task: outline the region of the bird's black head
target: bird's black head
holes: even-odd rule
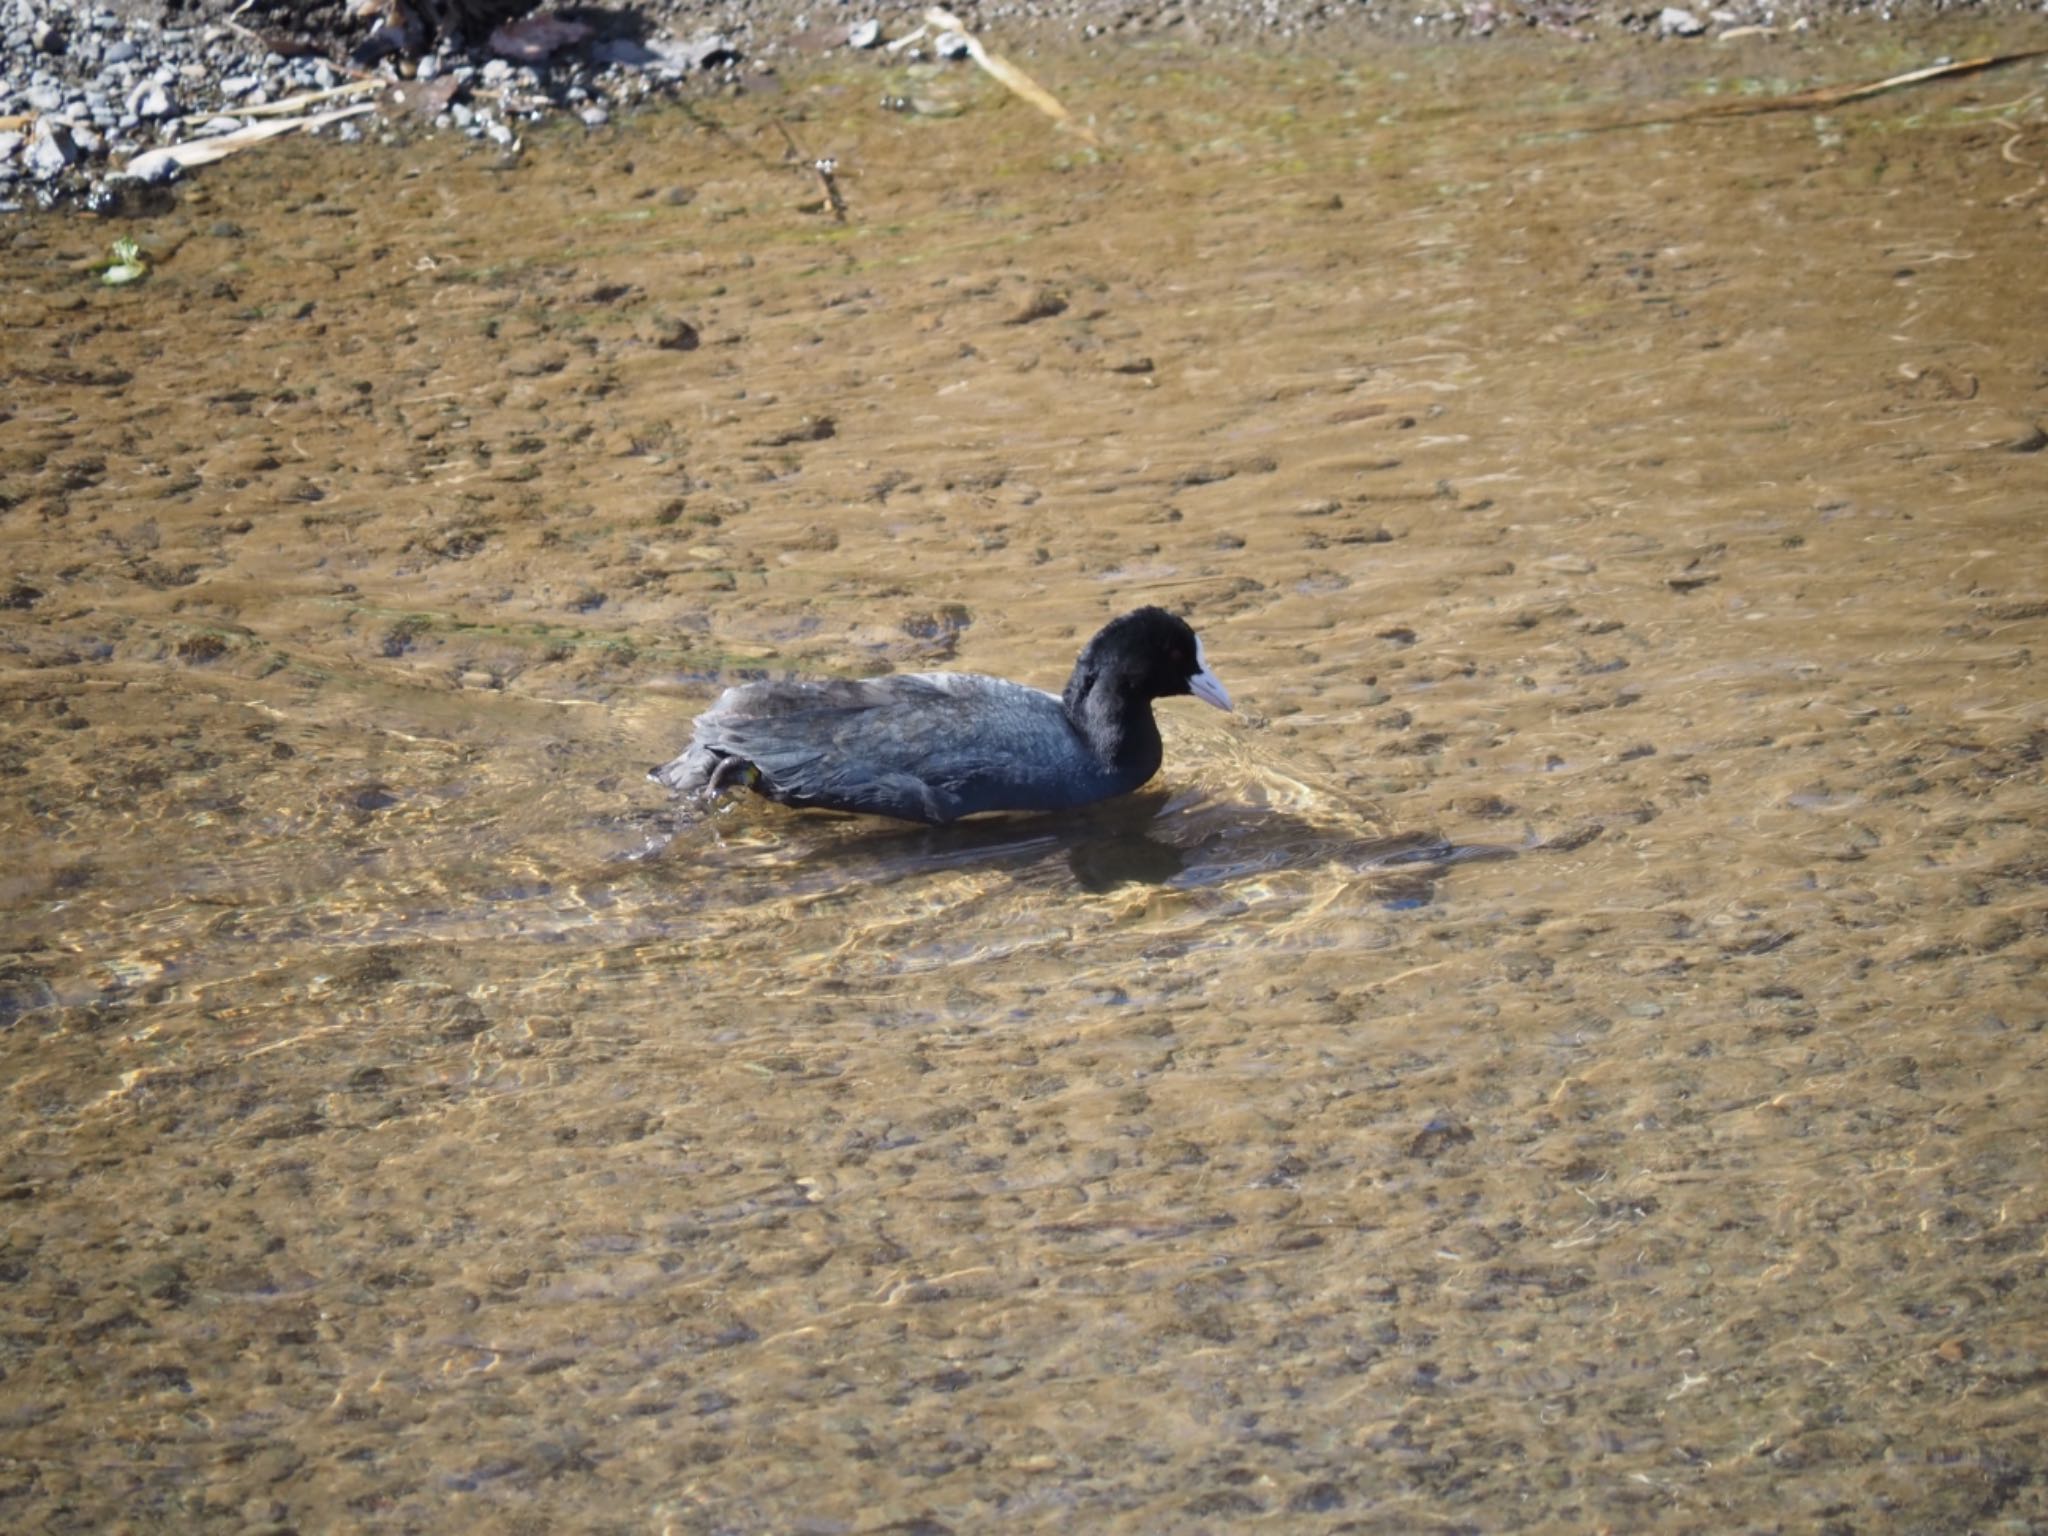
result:
[[[1158,607],[1148,606],[1118,617],[1096,634],[1082,653],[1065,693],[1069,712],[1077,710],[1088,695],[1106,695],[1130,703],[1144,703],[1156,698],[1192,695],[1227,711],[1232,707],[1228,693],[1207,666],[1199,638],[1184,620]]]

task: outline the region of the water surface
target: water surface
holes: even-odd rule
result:
[[[211,170],[141,232],[156,258],[146,284],[105,290],[88,270],[116,230],[74,218],[13,225],[1,253],[5,927],[0,1517],[11,1529],[956,1530],[2037,1529],[2044,1493],[2043,901],[2048,355],[2040,331],[2048,124],[2038,67],[1937,84],[1833,112],[1596,131],[1671,98],[1863,78],[1904,66],[1891,52],[1786,42],[1592,55],[1559,45],[1289,60],[1155,49],[1029,63],[1102,132],[1100,156],[966,72],[891,82],[914,110],[883,112],[867,74],[532,140],[516,163],[445,141],[393,152],[282,144]],[[1166,703],[1167,769],[1147,793],[1083,817],[927,831],[739,804],[710,819],[677,812],[645,778],[720,685],[749,676],[960,666],[1056,687],[1098,623],[1144,601],[1188,611],[1241,712]],[[843,168],[844,226],[784,157],[778,124]]]

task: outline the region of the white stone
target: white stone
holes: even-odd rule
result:
[[[161,119],[174,115],[176,109],[170,96],[162,83],[153,78],[142,82],[127,95],[126,109],[138,119]]]
[[[31,135],[25,158],[28,172],[37,179],[47,181],[60,174],[77,160],[78,152],[67,125],[46,117],[37,120]]]
[[[168,149],[155,149],[131,158],[121,175],[147,183],[168,183],[180,175],[181,165]]]

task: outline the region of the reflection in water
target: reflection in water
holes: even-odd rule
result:
[[[844,227],[791,208],[787,174],[744,153],[753,101],[533,144],[523,161],[291,145],[213,168],[150,228],[150,281],[115,291],[90,280],[91,225],[25,224],[0,249],[9,392],[0,406],[0,920],[1,1528],[1095,1531],[1744,1529],[1871,1519],[1929,1532],[2041,1525],[2043,1413],[2042,773],[2038,170],[1998,148],[2043,128],[2048,100],[1947,81],[1831,114],[1589,136],[1557,133],[1557,82],[1620,109],[1780,73],[1782,43],[1731,38],[1713,53],[1510,50],[1290,59],[1168,47],[1041,63],[1115,149],[1081,157],[976,72],[953,72],[957,117],[875,113],[871,89],[792,76],[780,101],[862,169]],[[1150,791],[1077,817],[906,829],[751,805],[697,818],[639,779],[723,683],[951,665],[1056,685],[1088,631],[1145,600],[1187,608],[1245,713],[1161,708],[1169,769]],[[1861,79],[1869,61],[1805,40],[1800,68]]]
[[[1079,811],[1054,815],[981,818],[939,827],[912,827],[860,817],[767,811],[745,801],[728,801],[700,815],[681,814],[676,832],[633,855],[695,858],[714,868],[732,862],[864,886],[985,865],[1029,880],[1061,858],[1081,890],[1100,894],[1125,884],[1164,886],[1220,885],[1251,874],[1291,869],[1309,871],[1326,864],[1355,875],[1382,869],[1442,868],[1471,858],[1509,856],[1514,850],[1487,846],[1458,847],[1433,832],[1364,839],[1357,831],[1318,824],[1281,807],[1154,789]],[[741,828],[764,822],[772,826],[766,861]],[[1411,905],[1419,886],[1410,878],[1403,899]],[[697,832],[709,832],[712,846],[702,847]]]

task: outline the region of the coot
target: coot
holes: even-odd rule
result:
[[[743,785],[778,803],[940,823],[983,812],[1065,810],[1126,793],[1147,781],[1159,768],[1163,751],[1150,701],[1189,694],[1228,711],[1230,696],[1205,663],[1201,642],[1185,621],[1155,606],[1118,617],[1096,634],[1080,655],[1062,696],[987,676],[944,673],[904,674],[859,681],[771,681],[729,688],[696,721],[688,748],[649,776],[678,793],[714,796],[730,785]]]

